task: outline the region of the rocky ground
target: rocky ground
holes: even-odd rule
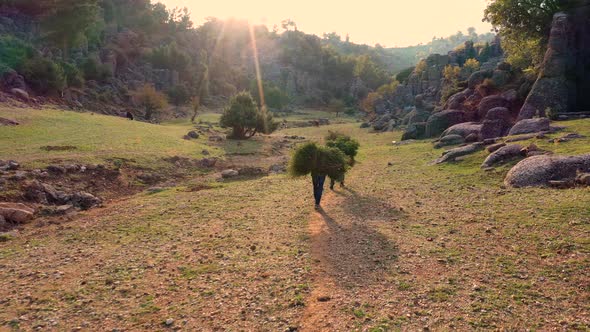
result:
[[[517,160],[510,160],[487,171],[479,167],[489,152],[481,149],[454,162],[430,165],[441,154],[428,140],[391,145],[402,133],[371,134],[354,124],[286,129],[269,138],[230,146],[211,142],[211,152],[220,146],[229,153],[220,166],[237,171],[222,182],[219,170],[204,177],[196,175],[130,196],[103,202],[101,206],[49,224],[30,223],[3,237],[0,246],[0,323],[8,330],[143,330],[384,331],[400,329],[459,330],[535,329],[546,330],[584,330],[590,326],[588,282],[588,243],[590,212],[587,207],[590,192],[584,187],[564,190],[541,188],[512,189],[503,185],[504,176]],[[300,135],[316,141],[335,128],[362,140],[358,163],[347,177],[347,187],[328,192],[321,211],[313,211],[309,179],[290,179],[284,175],[241,176],[238,160],[262,160],[261,169],[284,157],[276,147],[300,142]],[[557,152],[587,152],[587,144],[547,142],[564,134],[558,133],[545,138],[519,142]],[[589,136],[588,123],[581,121],[564,123],[569,129]],[[181,166],[192,159],[174,159]]]

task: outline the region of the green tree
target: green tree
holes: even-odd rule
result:
[[[64,59],[68,59],[70,49],[80,44],[95,25],[99,18],[98,16],[100,8],[97,4],[97,0],[56,0],[53,6],[50,14],[46,16],[42,23],[47,38],[52,41],[62,49]]]
[[[328,111],[336,114],[336,118],[337,116],[338,118],[340,113],[345,111],[346,110],[346,106],[344,102],[340,99],[336,99],[335,98],[331,99],[328,105]]]
[[[188,88],[183,84],[179,84],[167,90],[166,93],[170,102],[177,107],[179,107],[188,103],[190,99],[190,92]]]
[[[513,56],[518,54],[521,61],[518,66],[538,65],[543,57],[542,55],[544,51],[548,40],[552,19],[554,14],[560,11],[567,10],[574,1],[554,0],[492,0],[486,9],[484,19],[492,24],[499,33],[503,39],[503,47],[508,54]],[[522,56],[529,53],[529,56]]]
[[[59,65],[51,60],[46,58],[32,58],[24,63],[22,67],[21,72],[32,87],[39,93],[53,93],[61,91],[66,87],[66,77],[63,68]]]
[[[152,85],[146,84],[132,93],[133,99],[137,106],[144,109],[144,116],[145,120],[150,121],[160,119],[165,115],[165,112],[168,105],[167,100],[165,95],[155,89]]]
[[[272,114],[263,108],[259,109],[256,104],[250,93],[246,92],[240,92],[231,98],[230,102],[221,117],[220,121],[220,125],[225,128],[232,128],[232,132],[231,137],[235,139],[247,139],[253,137],[257,132],[269,133],[277,129],[277,125],[273,120]]]

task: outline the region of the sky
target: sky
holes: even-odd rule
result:
[[[186,7],[190,10],[193,21],[197,26],[203,23],[207,17],[227,18],[232,17],[246,19],[255,24],[266,24],[271,30],[274,24],[280,26],[280,22],[285,19],[292,19],[297,25],[299,30],[308,33],[312,33],[320,36],[328,32],[335,32],[343,37],[349,34],[352,42],[373,45],[378,43],[386,47],[398,47],[414,45],[431,41],[432,37],[446,37],[460,30],[465,32],[468,27],[474,26],[479,33],[490,32],[491,26],[487,23],[482,22],[483,12],[489,0],[325,0],[297,0],[293,1],[267,0],[152,0],[164,3],[169,8]]]

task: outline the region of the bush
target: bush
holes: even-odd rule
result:
[[[93,80],[102,82],[108,80],[112,75],[110,70],[108,66],[101,63],[95,59],[91,58],[87,58],[80,66],[86,80]]]
[[[318,175],[326,175],[333,179],[342,179],[348,169],[347,158],[342,151],[334,148],[318,146],[314,143],[307,143],[297,148],[291,159],[289,166],[289,173],[294,177],[309,175],[307,174]]]
[[[82,74],[78,68],[74,65],[66,62],[62,62],[64,63],[61,63],[61,67],[63,68],[66,81],[68,87],[82,87],[84,84],[84,78]]]
[[[326,137],[326,146],[339,149],[341,151],[353,161],[357,154],[360,146],[360,143],[356,140],[347,135],[342,134],[337,132],[330,132]]]
[[[273,120],[272,114],[264,109],[258,108],[250,93],[244,91],[235,95],[231,98],[229,106],[225,109],[220,120],[220,125],[225,128],[232,128],[232,132],[231,137],[237,139],[247,139],[255,135],[257,132],[270,133],[276,129],[277,125]]]
[[[187,104],[190,100],[190,92],[186,85],[182,84],[181,85],[177,85],[167,90],[167,94],[170,102],[175,105],[179,106]]]
[[[66,85],[66,77],[63,68],[51,60],[44,58],[34,58],[28,60],[23,64],[21,72],[26,79],[35,90],[40,93],[55,92],[63,90]]]
[[[395,77],[397,81],[403,83],[407,82],[407,81],[409,77],[412,73],[414,71],[415,67],[409,67],[399,72]]]
[[[9,36],[2,36],[0,39],[0,58],[0,71],[7,71],[7,68],[13,69],[17,70],[21,68],[25,61],[29,59],[33,56],[34,52],[33,48],[28,44],[24,42],[19,39]]]
[[[144,118],[148,121],[155,119],[161,119],[165,115],[165,111],[167,106],[167,100],[165,95],[155,89],[152,85],[147,84],[132,93],[133,99],[137,106],[143,108],[145,112]]]

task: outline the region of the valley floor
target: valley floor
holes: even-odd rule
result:
[[[312,128],[288,129],[275,135],[301,135],[318,140],[330,130],[338,130],[361,139],[359,161],[347,177],[347,186],[326,194],[322,211],[313,210],[310,180],[277,175],[255,179],[225,182],[206,190],[194,191],[181,184],[155,194],[141,193],[81,214],[69,222],[39,227],[27,226],[14,238],[0,244],[0,325],[9,330],[81,330],[114,331],[165,330],[208,331],[330,331],[451,330],[585,330],[590,328],[590,189],[507,189],[501,185],[507,166],[488,173],[478,169],[484,152],[449,165],[428,166],[440,153],[428,141],[394,146],[390,141],[399,139],[400,133],[369,134],[355,123]],[[584,133],[590,135],[590,125],[584,123]]]

